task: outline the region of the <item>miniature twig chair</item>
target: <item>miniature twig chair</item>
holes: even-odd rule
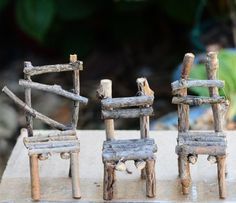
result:
[[[25,62],[24,73],[24,80],[20,80],[18,84],[25,88],[25,103],[15,95],[5,86],[2,91],[8,95],[16,104],[23,108],[26,114],[26,122],[28,134],[28,137],[24,138],[24,143],[28,151],[30,162],[31,190],[31,195],[33,200],[40,200],[40,180],[39,175],[38,160],[46,160],[51,153],[60,153],[62,159],[70,159],[70,167],[72,179],[72,190],[74,198],[80,198],[81,196],[80,192],[79,173],[79,141],[76,132],[79,114],[79,103],[87,104],[88,100],[87,98],[80,96],[80,87],[79,76],[80,70],[83,70],[83,64],[81,61],[77,61],[77,55],[71,55],[69,64],[48,65],[44,66],[33,67],[31,62]],[[31,107],[31,90],[32,88],[61,95],[74,101],[72,124],[69,126],[62,124],[38,112]],[[61,72],[64,71],[73,71],[74,87],[74,92],[70,92],[62,89],[61,86],[55,85],[47,85],[31,81],[31,76],[54,72]],[[46,136],[34,135],[33,128],[33,118],[39,119],[52,127],[61,130],[54,133],[50,133]]]
[[[181,181],[183,194],[188,194],[191,182],[189,162],[193,164],[197,161],[198,154],[202,154],[209,155],[208,160],[214,163],[217,163],[218,171],[219,194],[220,198],[226,198],[226,192],[225,173],[226,165],[226,149],[227,147],[226,136],[223,130],[223,118],[226,111],[222,108],[228,106],[228,101],[223,97],[219,95],[218,88],[224,88],[224,81],[216,80],[216,73],[219,65],[216,53],[212,52],[207,54],[206,68],[208,80],[189,80],[189,73],[194,59],[194,55],[189,53],[184,56],[181,79],[172,83],[172,89],[174,96],[171,103],[178,104],[178,142],[176,148],[176,152],[178,156],[178,162],[179,174]],[[194,132],[189,131],[189,105],[200,105],[203,104],[211,104],[214,118],[214,128],[215,132]],[[210,97],[192,96],[187,95],[187,87],[208,87]]]
[[[103,196],[104,200],[111,200],[113,197],[113,186],[115,179],[115,170],[119,170],[123,171],[126,170],[125,161],[130,160],[135,160],[135,165],[138,169],[142,169],[142,178],[146,178],[146,195],[149,197],[155,197],[156,193],[155,163],[155,153],[157,149],[154,139],[149,138],[149,116],[153,114],[153,110],[151,106],[153,103],[154,97],[154,93],[149,87],[147,80],[144,78],[138,78],[137,83],[140,96],[119,98],[112,98],[112,82],[109,80],[101,80],[100,87],[97,92],[99,97],[101,98],[102,110],[102,117],[105,121],[106,135],[106,142],[104,140],[102,156],[104,167]],[[114,119],[123,118],[136,118],[140,117],[140,127],[141,139],[116,140],[114,132]],[[137,107],[135,108],[129,108],[131,107]]]

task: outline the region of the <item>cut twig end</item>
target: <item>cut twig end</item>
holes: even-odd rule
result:
[[[112,81],[108,79],[104,79],[100,81],[100,84],[96,92],[96,97],[99,99],[110,98],[112,93]]]
[[[192,53],[187,53],[186,52],[185,57],[189,59],[194,59],[195,57],[196,56]]]
[[[72,62],[72,63],[77,61],[77,55],[75,54],[71,54],[70,57],[70,62]]]

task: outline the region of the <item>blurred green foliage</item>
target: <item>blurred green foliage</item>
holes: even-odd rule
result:
[[[72,51],[80,50],[80,54],[85,56],[95,47],[96,40],[102,38],[120,43],[130,41],[150,38],[150,34],[157,25],[165,26],[166,20],[172,21],[188,29],[190,35],[192,29],[191,39],[195,46],[202,49],[200,36],[202,33],[201,21],[205,10],[208,9],[212,18],[218,18],[222,15],[227,16],[228,12],[226,4],[219,0],[213,2],[206,0],[183,0],[179,1],[165,0],[74,0],[0,0],[0,11],[1,13],[8,4],[14,7],[16,22],[20,29],[28,36],[38,42],[42,45],[55,48],[62,51],[66,55]],[[162,19],[158,19],[161,15]]]
[[[228,113],[229,119],[233,119],[236,114],[236,51],[234,50],[230,50],[224,49],[219,52],[218,56],[219,62],[219,69],[217,74],[217,78],[225,81],[225,87],[224,89],[220,89],[220,95],[225,96],[230,100],[230,108]],[[190,75],[190,78],[207,79],[205,65],[203,64],[196,64],[198,65],[194,65]],[[197,94],[198,95],[204,96],[208,96],[208,90],[205,88],[194,87],[196,88],[191,88],[191,91]]]

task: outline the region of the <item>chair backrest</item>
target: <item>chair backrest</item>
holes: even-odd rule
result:
[[[215,132],[223,132],[223,116],[221,109],[221,105],[227,105],[228,101],[224,98],[226,97],[219,96],[218,88],[224,88],[224,81],[217,80],[216,76],[219,65],[218,59],[217,57],[217,53],[213,52],[209,52],[207,56],[206,64],[207,80],[189,80],[189,76],[190,72],[194,59],[194,55],[190,53],[186,54],[183,61],[183,66],[180,80],[172,83],[172,89],[173,95],[175,95],[172,99],[172,103],[178,104],[178,132],[185,132],[189,130],[189,105],[211,104],[213,113],[214,121],[214,128]],[[209,97],[197,96],[192,96],[187,94],[187,89],[191,87],[207,87],[209,90]]]
[[[70,55],[70,63],[66,64],[47,65],[43,66],[32,66],[31,62],[24,62],[24,80],[20,80],[18,84],[25,88],[25,102],[31,109],[31,89],[36,89],[57,94],[65,97],[70,99],[74,101],[74,105],[72,115],[72,122],[71,126],[66,126],[55,121],[39,113],[40,114],[39,119],[43,121],[54,128],[62,130],[76,130],[77,125],[78,121],[79,111],[79,102],[87,104],[87,98],[80,96],[80,84],[79,75],[81,70],[83,70],[83,62],[77,60],[77,55]],[[32,76],[41,74],[50,73],[61,72],[65,71],[73,71],[73,81],[74,91],[70,92],[63,89],[58,85],[49,85],[33,82],[31,79]],[[29,113],[26,113],[26,121],[28,133],[29,136],[33,136],[33,115]]]
[[[150,88],[146,79],[144,78],[137,78],[138,92],[138,96],[128,97],[112,98],[112,82],[109,80],[101,80],[100,87],[98,91],[99,98],[102,98],[101,103],[102,110],[101,112],[101,116],[105,121],[106,128],[107,140],[115,139],[114,134],[114,126],[113,119],[126,118],[140,118],[140,128],[141,138],[148,137],[149,129],[149,116],[153,115],[153,110],[152,106],[154,99],[154,92]]]

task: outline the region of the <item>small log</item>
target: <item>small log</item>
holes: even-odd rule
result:
[[[199,132],[197,131],[190,131],[186,132],[178,132],[178,136],[181,137],[189,137],[196,138],[196,139],[200,138],[204,139],[205,136],[206,138],[207,139],[213,137],[214,137],[214,139],[218,137],[219,137],[219,139],[225,138],[226,137],[226,133],[222,132],[218,132],[204,131]]]
[[[40,154],[45,153],[52,153],[50,154],[54,153],[69,152],[79,152],[79,145],[73,145],[75,146],[71,146],[56,148],[45,148],[33,149],[29,149],[28,151],[28,155]]]
[[[81,103],[86,105],[88,103],[88,99],[84,97],[62,89],[62,87],[58,85],[46,85],[41,83],[33,82],[25,80],[19,80],[19,85],[24,87],[27,88],[33,88],[35,89],[44,91],[57,94],[61,96],[63,96],[70,99],[75,101],[79,101]]]
[[[38,159],[41,161],[47,160],[49,157],[49,153],[43,153],[38,155]]]
[[[197,155],[189,155],[188,158],[189,163],[193,164],[194,165],[197,161],[197,157],[198,159]]]
[[[172,99],[172,103],[175,104],[179,104],[194,105],[211,104],[224,103],[225,101],[225,97],[222,96],[214,97],[192,96],[187,96],[183,97],[173,97]]]
[[[216,52],[211,52],[207,54],[207,61],[206,66],[207,72],[207,76],[209,80],[215,80],[216,78],[216,74],[219,67],[219,64]],[[218,104],[211,104],[212,108],[214,120],[214,127],[216,132],[222,132],[223,130],[223,121],[221,117],[220,109],[220,105]],[[218,88],[216,87],[209,87],[209,94],[211,97],[215,97],[219,96]]]
[[[31,138],[35,138],[33,139],[29,139],[29,137],[24,137],[23,140],[25,146],[27,147],[32,144],[36,144],[41,142],[46,143],[44,142],[48,143],[52,141],[74,141],[78,140],[78,138],[74,136],[69,136],[70,135],[66,136],[59,136],[43,137],[38,136],[30,137]]]
[[[136,160],[134,163],[136,168],[139,170],[141,170],[145,169],[146,163],[145,161],[141,160]]]
[[[36,201],[40,200],[40,181],[39,174],[38,159],[38,155],[32,155],[29,157],[30,163],[30,169],[31,185],[31,196],[34,201]]]
[[[216,142],[226,143],[226,137],[215,137],[205,136],[207,137],[199,136],[190,136],[192,137],[188,136],[190,137],[184,136],[182,136],[178,138],[178,142],[181,143],[185,143],[185,141],[189,141],[194,142],[194,141],[202,143],[200,142],[213,142],[218,143]]]
[[[122,150],[126,148],[128,151],[129,149],[130,148],[135,148],[144,146],[156,148],[153,146],[156,144],[150,141],[150,142],[145,141],[147,142],[133,142],[130,140],[126,140],[127,142],[118,143],[114,142],[109,144],[105,142],[104,141],[103,149],[110,149],[115,150],[122,149]]]
[[[182,79],[178,81],[176,81],[171,83],[172,91],[173,95],[174,94],[178,93],[179,90],[187,88],[196,87],[214,87],[223,88],[225,84],[225,82],[221,80],[188,80]]]
[[[192,64],[193,66],[195,56],[191,53],[186,53],[183,60],[183,66],[181,75],[181,79],[183,79],[187,80],[189,77],[189,75],[191,70]]]
[[[143,95],[154,97],[154,91],[152,90],[151,89],[149,86],[148,82],[146,78],[138,78],[136,81],[138,87],[138,91]]]
[[[156,184],[155,167],[155,160],[153,159],[150,159],[146,160],[146,196],[150,198],[154,198],[156,195]]]
[[[187,132],[189,129],[189,107],[188,105],[180,104],[178,106],[178,132]],[[182,69],[181,78],[182,80],[186,80],[189,78],[189,74],[194,61],[194,55],[190,53],[186,53],[183,60],[183,65]],[[179,169],[178,170],[180,174],[178,175],[181,177],[186,176],[184,175],[189,174],[190,177],[189,165],[188,160],[186,163],[183,159],[183,158],[179,152],[179,155],[178,162]],[[187,96],[187,88],[183,88],[178,92],[178,96],[182,97]],[[182,183],[183,187],[183,192],[184,194],[187,193],[188,187],[187,186],[188,184],[188,180],[186,186],[185,188],[184,184],[185,186],[185,183]],[[188,166],[186,167],[182,167],[186,165]],[[183,182],[186,182],[184,179]],[[187,187],[187,189],[185,189],[186,187]]]
[[[139,93],[142,95],[144,95],[149,96],[154,98],[154,92],[149,86],[148,82],[146,78],[138,78],[136,81]],[[140,118],[140,135],[141,139],[148,138],[149,136],[149,116],[145,115],[141,115]],[[141,170],[141,179],[145,179],[146,175],[146,170],[142,169],[144,170]],[[144,107],[148,107],[153,104],[150,104],[147,103],[142,106]],[[141,106],[140,108],[142,108]]]
[[[60,157],[63,159],[69,159],[70,157],[70,153],[66,152],[62,152],[61,154],[60,152]]]
[[[80,185],[79,172],[79,152],[73,152],[70,154],[71,156],[70,166],[72,178],[72,192],[73,198],[78,199],[82,198],[81,197]]]
[[[179,167],[180,172],[180,176],[182,187],[182,191],[184,195],[188,194],[189,192],[189,188],[191,183],[190,168],[187,155],[180,154],[179,157],[180,155],[180,160],[179,164],[180,168]]]
[[[226,197],[226,185],[225,176],[226,170],[225,172],[226,166],[226,156],[224,155],[222,156],[217,156],[217,163],[218,177],[219,191],[219,195],[221,199],[225,199]]]
[[[30,137],[34,136],[33,135],[33,120],[31,115],[27,113],[25,113],[26,115],[26,124],[29,138]],[[25,88],[25,102],[30,108],[31,106],[31,89],[29,88]],[[32,67],[32,66],[31,62],[24,62],[24,66],[25,68],[30,67],[28,68]],[[26,74],[24,74],[24,78],[29,81],[31,81],[31,79],[30,75]]]
[[[115,181],[114,178],[115,177],[114,164],[111,162],[105,162],[104,165],[104,172],[103,189],[103,199],[106,200],[112,200],[113,198],[113,186]]]
[[[31,150],[32,149],[40,149],[53,148],[70,147],[75,146],[79,146],[79,141],[77,140],[66,140],[64,141],[50,141],[48,142],[28,143],[25,144],[27,148]]]
[[[101,100],[102,108],[106,109],[107,108],[117,108],[130,107],[137,106],[152,105],[153,103],[154,97],[152,96],[135,96],[137,97],[132,97],[114,98],[109,98],[103,99]]]
[[[186,155],[191,154],[197,154],[214,155],[225,155],[226,153],[226,146],[194,146],[182,145],[180,146],[176,146],[176,153],[178,154],[182,154]]]
[[[216,156],[209,155],[207,158],[207,159],[211,164],[215,164],[217,161]]]
[[[112,98],[112,81],[107,79],[104,79],[100,81],[100,85],[98,90],[97,91],[98,97],[104,99],[108,98]],[[106,119],[105,122],[106,138],[106,140],[113,140],[115,139],[114,126],[114,120],[112,119]],[[112,108],[108,109],[111,110],[112,110]]]
[[[33,117],[40,120],[54,128],[56,128],[60,130],[69,130],[70,128],[42,114],[38,112],[29,106],[21,100],[12,92],[5,86],[2,90],[6,95],[7,95],[20,107]]]
[[[25,67],[24,69],[24,73],[31,76],[36,75],[47,73],[51,73],[67,71],[79,70],[83,70],[83,62],[81,61],[74,61],[76,62],[72,62],[69,64],[59,64],[51,65],[37,66]]]
[[[125,162],[121,161],[117,161],[119,162],[115,165],[115,170],[120,171],[126,171],[127,170]]]
[[[74,130],[76,130],[79,117],[79,103],[80,102],[76,101],[75,100],[74,105],[72,119],[72,126]],[[74,90],[76,95],[79,96],[80,92],[80,79],[79,77],[80,71],[81,70],[78,69],[74,70],[73,80],[74,86]],[[77,60],[77,55],[70,55],[70,61],[71,63],[75,63]]]
[[[208,147],[206,146],[217,146],[215,147],[220,146],[227,147],[227,143],[225,142],[217,142],[209,141],[211,142],[203,141],[182,141],[184,142],[179,142],[179,145],[183,145],[196,146],[204,147],[204,146]]]
[[[37,133],[34,133],[34,137],[39,137],[37,138],[41,137],[44,138],[49,137],[47,138],[57,137],[61,137],[65,136],[66,138],[66,136],[70,137],[71,136],[76,137],[76,131],[74,130],[63,130],[65,131],[54,130],[51,132],[50,130],[47,134],[40,132],[42,131],[37,130]]]
[[[151,107],[147,107],[143,108],[128,109],[124,109],[106,110],[102,110],[102,119],[111,119],[128,118],[136,118],[142,116],[148,116],[153,115],[153,108]]]
[[[155,151],[156,153],[156,149],[152,147],[153,148],[147,147],[136,147],[138,148],[130,149],[121,149],[117,150],[109,149],[103,150],[102,159],[103,157],[103,162],[110,161],[118,161],[123,158],[125,160],[123,161],[130,160],[135,160],[140,159],[145,160],[148,158],[155,158],[154,153]]]
[[[137,145],[142,144],[140,145],[149,144],[155,144],[155,142],[153,138],[145,138],[143,139],[130,139],[126,140],[128,139],[124,140],[126,139],[118,140],[112,140],[104,141],[103,147],[105,148],[117,145],[128,144],[130,145],[135,144],[139,144]]]

